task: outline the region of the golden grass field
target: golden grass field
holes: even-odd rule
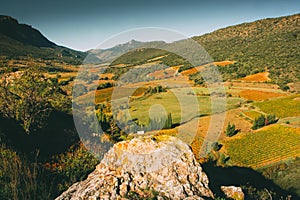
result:
[[[236,62],[232,61],[220,61],[218,62],[214,62],[214,65],[224,67],[228,65],[230,65]]]
[[[187,70],[185,70],[179,73],[185,76],[187,76],[191,74],[195,74],[195,73],[199,72],[204,69],[204,66],[198,66]]]
[[[148,74],[149,77],[154,77],[156,79],[164,79],[168,78],[173,77],[176,75],[177,71],[177,70],[172,67],[162,70],[159,70],[152,73]]]
[[[239,96],[241,97],[250,100],[257,101],[261,101],[276,97],[286,96],[286,94],[282,93],[278,93],[265,91],[255,90],[243,90],[237,94],[241,95]]]
[[[267,76],[269,76],[269,72],[263,72],[259,73],[251,75],[245,77],[240,79],[240,80],[248,82],[266,82],[272,80]]]

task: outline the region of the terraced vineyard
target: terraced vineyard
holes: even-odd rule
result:
[[[287,117],[300,116],[300,95],[293,95],[291,96],[285,97],[272,100],[268,101],[254,103],[254,105],[258,107],[264,112],[270,114],[276,114],[276,116],[282,118]]]
[[[249,133],[239,138],[225,141],[225,147],[227,152],[230,156],[232,162],[236,165],[257,168],[278,162],[285,160],[289,158],[300,156],[300,129],[298,129],[280,125],[274,125],[265,128],[262,130],[253,133]]]

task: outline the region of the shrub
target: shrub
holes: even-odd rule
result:
[[[11,199],[15,200],[20,199],[51,199],[52,189],[52,180],[49,180],[46,175],[46,171],[37,163],[30,163],[24,156],[20,156],[14,151],[8,148],[3,145],[0,145],[0,195],[1,199]]]
[[[70,185],[77,181],[84,180],[86,177],[95,167],[98,164],[99,160],[95,158],[92,154],[85,149],[82,143],[78,145],[72,146],[67,152],[53,157],[51,163],[46,163],[45,166],[48,169],[58,177],[59,177],[58,191],[63,191],[67,189]]]

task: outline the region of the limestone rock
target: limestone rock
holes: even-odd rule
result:
[[[244,200],[244,194],[241,188],[240,187],[230,186],[221,186],[221,189],[227,197],[235,200]]]
[[[137,195],[142,198],[155,194],[159,200],[165,197],[172,199],[203,199],[200,197],[214,197],[208,186],[208,178],[195,158],[188,145],[177,138],[168,136],[159,136],[154,139],[150,137],[143,136],[143,137],[117,143],[106,153],[103,159],[93,172],[88,176],[86,180],[74,184],[60,196],[55,200],[72,199],[131,199],[130,195]]]

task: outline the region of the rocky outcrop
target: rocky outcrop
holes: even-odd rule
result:
[[[235,200],[244,200],[244,194],[241,188],[240,187],[230,186],[221,186],[221,189],[227,197]]]
[[[206,175],[202,170],[201,166],[195,159],[188,145],[175,137],[165,136],[161,136],[154,138],[142,136],[142,137],[133,139],[129,141],[125,141],[115,144],[105,155],[103,159],[97,167],[95,171],[90,174],[86,180],[74,184],[60,196],[55,200],[70,199],[132,199],[133,196],[137,196],[140,198],[152,196],[156,196],[159,200],[165,197],[171,199],[203,199],[200,197],[214,197],[208,186],[208,179]]]

